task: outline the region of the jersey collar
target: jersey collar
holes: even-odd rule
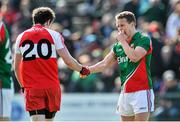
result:
[[[139,33],[141,32],[136,32],[132,38],[132,40],[135,40],[139,38],[141,34]]]
[[[140,32],[136,32],[133,36],[132,38],[128,39],[128,43],[130,44],[133,40],[136,40],[140,37],[141,33]]]
[[[133,41],[138,39],[141,35],[141,33],[140,32],[136,32],[133,36],[132,38],[128,38],[128,42],[127,40],[128,44],[131,44]],[[118,42],[119,44],[119,41]]]

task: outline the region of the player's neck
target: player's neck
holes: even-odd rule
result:
[[[132,29],[130,37],[132,38],[135,34],[137,32],[135,28],[133,29]]]
[[[130,36],[128,37],[127,42],[130,43],[133,37],[137,31],[135,30],[137,29],[133,29],[131,32]]]

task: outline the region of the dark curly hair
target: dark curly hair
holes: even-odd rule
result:
[[[34,9],[32,13],[33,24],[39,23],[43,25],[49,20],[51,21],[49,22],[53,22],[55,18],[55,13],[51,8],[47,7],[41,7]]]

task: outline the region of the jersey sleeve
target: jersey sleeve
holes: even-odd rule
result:
[[[19,35],[16,40],[15,45],[15,54],[21,54],[20,45],[19,47],[20,43],[23,33]]]
[[[139,46],[143,48],[147,51],[150,49],[150,38],[148,37],[142,37],[139,42],[137,46]]]
[[[55,46],[57,50],[60,49],[64,48],[65,47],[64,40],[64,39],[60,33],[57,33],[57,38],[54,40]]]
[[[112,49],[115,55],[116,53],[117,43],[115,43],[112,48]]]
[[[51,36],[52,36],[53,40],[53,41],[55,45],[56,50],[61,49],[65,47],[64,40],[64,39],[61,34],[53,30],[49,29],[47,29]]]

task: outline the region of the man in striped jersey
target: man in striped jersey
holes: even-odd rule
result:
[[[89,69],[91,73],[102,72],[112,64],[115,62],[118,62],[119,69],[120,73],[121,85],[121,92],[118,103],[117,111],[120,113],[122,121],[145,121],[149,119],[150,112],[154,111],[154,95],[152,86],[152,82],[150,70],[150,64],[152,52],[152,44],[150,38],[143,34],[139,32],[137,32],[135,27],[136,25],[136,20],[134,14],[128,11],[124,11],[116,15],[115,19],[116,21],[116,26],[118,30],[117,41],[118,42],[114,44],[113,48],[107,56],[101,61],[94,65],[89,67]],[[84,77],[86,76],[81,76]]]
[[[10,44],[9,35],[4,23],[0,19],[0,121],[8,121],[10,120],[11,112],[11,105],[13,94],[13,84],[11,74],[12,68],[11,63],[12,65],[12,59],[11,55]]]
[[[32,121],[52,121],[54,117],[56,112],[59,111],[60,107],[61,97],[61,93],[60,86],[58,78],[58,70],[56,58],[56,51],[60,57],[61,57],[68,67],[74,70],[79,71],[83,74],[87,74],[90,72],[80,64],[71,56],[64,43],[64,40],[61,34],[55,31],[50,29],[50,26],[55,18],[55,14],[53,10],[47,7],[40,7],[33,10],[32,17],[34,23],[33,27],[25,31],[18,36],[16,41],[15,50],[15,56],[14,61],[15,73],[18,80],[20,84],[25,90],[25,95],[26,109],[29,113]]]

